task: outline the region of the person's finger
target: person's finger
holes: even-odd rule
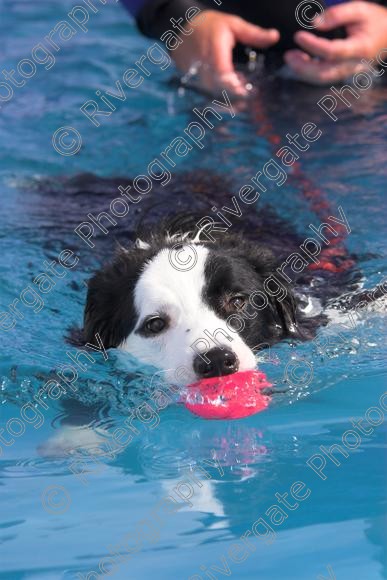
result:
[[[209,40],[210,43],[205,50],[206,54],[203,55],[207,62],[217,73],[222,74],[232,73],[235,72],[233,61],[233,48],[235,44],[235,39],[230,27],[220,27],[215,38]]]
[[[280,35],[279,31],[275,29],[265,29],[250,23],[238,17],[234,17],[230,19],[231,29],[235,36],[236,40],[244,44],[262,48],[266,48],[278,42]]]
[[[323,18],[319,18],[315,29],[327,31],[332,29],[361,21],[364,17],[365,11],[367,8],[363,2],[354,2],[348,2],[331,7],[326,10],[323,15]]]
[[[246,97],[249,93],[248,88],[247,90],[245,80],[237,73],[235,71],[226,73],[219,73],[208,67],[204,67],[199,76],[201,88],[212,95],[219,96],[224,89],[233,97]]]
[[[321,61],[314,59],[302,51],[298,50],[290,50],[285,53],[284,57],[285,61],[297,76],[300,79],[309,83],[321,85],[333,83],[344,79],[350,75],[360,71],[363,67],[356,61],[350,60],[344,61],[337,63],[333,62]]]
[[[299,50],[296,49],[285,52],[284,57],[285,62],[296,75],[299,79],[315,84],[320,84],[321,80],[320,78],[320,73],[312,59],[309,55]]]
[[[309,32],[303,31],[297,31],[294,37],[296,43],[302,48],[314,56],[318,56],[327,60],[337,60],[353,58],[361,58],[368,55],[365,44],[365,40],[362,35],[355,36],[351,36],[345,39],[339,39],[331,40],[319,37]]]
[[[285,61],[298,78],[299,79],[312,84],[322,85],[331,82],[332,76],[325,71],[322,70],[320,63],[314,60],[308,55],[299,51],[293,50],[295,51],[288,51],[284,56]]]
[[[233,49],[237,40],[235,32],[228,22],[228,25],[220,27],[215,37],[210,39],[210,43],[204,51],[206,53],[207,61],[202,67],[200,74],[201,85],[209,92],[216,95],[220,88],[227,90],[234,96],[246,96],[248,93],[239,75],[236,73],[233,61]],[[245,22],[238,18],[241,22]],[[230,21],[235,19],[233,17]]]

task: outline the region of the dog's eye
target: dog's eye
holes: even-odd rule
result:
[[[145,328],[149,333],[156,334],[160,333],[165,327],[166,325],[166,321],[159,317],[153,317],[146,322],[145,327]]]
[[[246,304],[247,301],[244,295],[235,295],[229,300],[229,304],[234,308],[237,310],[239,310],[243,309]]]

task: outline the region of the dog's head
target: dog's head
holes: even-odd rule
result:
[[[133,249],[119,251],[114,261],[102,269],[90,280],[84,322],[84,334],[86,341],[93,342],[96,332],[100,335],[105,347],[117,347],[130,353],[140,360],[165,371],[165,378],[173,383],[188,384],[200,378],[225,375],[238,371],[254,369],[256,365],[254,350],[297,333],[295,300],[290,289],[276,273],[274,256],[267,249],[254,246],[238,237],[228,235],[227,240],[211,243],[180,236],[153,238],[148,242],[137,242]]]

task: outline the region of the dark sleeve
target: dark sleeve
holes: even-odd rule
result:
[[[162,34],[168,30],[172,29],[171,18],[177,19],[181,18],[185,19],[186,12],[189,8],[196,7],[202,10],[209,7],[193,0],[121,0],[124,5],[135,18],[139,29],[146,36],[159,39]],[[177,29],[174,30],[178,33]]]
[[[295,47],[293,40],[294,32],[301,28],[295,17],[296,6],[300,4],[300,0],[261,0],[254,2],[250,0],[223,0],[219,6],[214,0],[202,0],[198,3],[194,0],[121,0],[135,18],[139,29],[143,34],[149,37],[159,39],[164,32],[171,29],[178,33],[177,29],[172,27],[171,18],[177,19],[181,18],[185,19],[186,10],[195,6],[201,10],[210,9],[237,15],[248,21],[266,28],[278,28],[281,33],[281,40],[273,49],[281,51]],[[326,7],[352,0],[321,0],[322,4]],[[339,32],[335,31],[322,35],[328,38],[343,37],[343,28]],[[386,6],[387,0],[372,0],[373,3]]]
[[[147,5],[147,0],[121,0],[121,2],[130,13],[136,18],[139,12],[146,3]]]

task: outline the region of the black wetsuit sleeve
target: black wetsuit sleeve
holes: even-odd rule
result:
[[[189,8],[196,7],[202,10],[210,8],[199,2],[195,2],[195,0],[121,0],[122,2],[135,18],[140,31],[146,36],[159,39],[161,35],[168,30],[172,29],[171,17],[177,20],[181,18],[185,19],[185,14]],[[216,9],[216,5],[213,1],[213,9]],[[178,33],[177,28],[174,32]]]
[[[193,0],[121,0],[135,18],[139,29],[146,36],[159,39],[161,35],[168,30],[172,30],[171,18],[177,20],[181,18],[185,19],[185,14],[189,8],[196,7],[201,10],[210,9],[237,15],[252,23],[259,25],[265,28],[276,28],[280,31],[281,37],[280,41],[273,49],[280,52],[295,46],[293,40],[293,36],[296,31],[302,28],[296,18],[296,9],[301,0],[225,0],[218,6],[215,0],[202,0],[198,3]],[[343,0],[320,0],[321,4],[326,7],[341,3]],[[343,28],[324,35],[331,38],[344,36]],[[382,0],[373,2],[387,7],[387,0]]]

